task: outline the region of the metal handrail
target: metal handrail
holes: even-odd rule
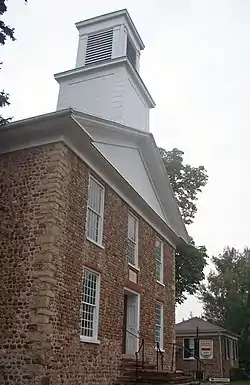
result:
[[[159,342],[157,342],[157,347],[156,345],[157,353],[157,372],[159,369],[159,353],[161,357],[161,370],[163,370],[163,360],[164,358],[163,351],[161,351]]]
[[[141,343],[137,352],[135,352],[136,360],[136,378],[138,378],[139,359],[139,355],[142,350],[142,363],[141,367],[144,368],[145,362],[145,342],[144,338],[142,338]],[[133,336],[139,340],[140,340],[140,334],[139,336],[130,331],[126,329],[125,332],[128,333]]]
[[[138,374],[139,362],[139,355],[142,350],[142,368],[144,368],[145,364],[145,339],[149,341],[155,342],[152,338],[143,336],[140,332],[139,335],[137,335],[130,331],[126,329],[126,333],[128,333],[132,335],[139,340],[140,340],[141,337],[141,343],[138,350],[135,354],[136,358],[136,378]],[[159,370],[159,356],[160,354],[161,362],[161,370],[163,370],[164,364],[164,354],[162,350],[161,351],[159,342],[156,343],[157,365],[157,370]],[[175,347],[179,347],[186,351],[190,353],[190,350],[186,348],[182,345],[177,343],[169,343],[171,342],[165,344],[173,346],[172,347],[172,353],[171,372],[172,370],[173,372]],[[206,365],[200,358],[193,354],[193,358],[197,360],[198,363],[199,361],[200,369],[198,370],[201,370],[201,365],[203,365],[203,369]]]
[[[205,363],[198,357],[194,354],[193,357],[199,364],[199,370],[198,368],[198,364],[197,366],[196,375],[198,371],[201,371],[201,365],[203,366],[203,370],[205,370],[206,363]],[[171,343],[171,345],[180,347],[181,348],[185,351],[189,352],[190,353],[191,351],[183,346],[183,345],[176,343]],[[172,367],[171,367],[173,371],[173,358],[174,350],[173,348],[172,355]]]

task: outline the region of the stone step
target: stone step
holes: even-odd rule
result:
[[[154,381],[162,381],[166,382],[167,380],[167,383],[172,385],[181,384],[185,385],[188,383],[193,382],[193,379],[189,377],[189,378],[182,379],[176,380],[169,379],[164,373],[158,372],[146,372],[138,371],[136,376],[136,374],[135,370],[134,372],[130,371],[131,372],[125,372],[122,377],[119,378],[128,380],[132,378],[140,378],[144,380],[156,382]]]
[[[133,377],[135,378],[122,378],[117,380],[114,384],[115,385],[134,385],[138,384],[145,385],[151,384],[154,385],[169,385],[170,383],[169,381],[165,379],[161,380],[157,379],[151,379],[137,378]],[[186,385],[196,385],[199,383],[195,382],[186,382]],[[175,385],[184,385],[178,383]]]

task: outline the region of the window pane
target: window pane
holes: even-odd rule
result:
[[[81,319],[81,335],[91,338],[95,337],[97,325],[96,323],[97,319],[96,316],[97,294],[97,288],[99,276],[91,271],[85,270],[84,273],[83,291],[82,296]]]
[[[162,279],[162,266],[161,262],[157,261],[156,262],[156,277],[158,281],[161,281]]]
[[[163,279],[163,259],[162,250],[163,252],[162,246],[162,242],[158,239],[156,239],[155,249],[156,267],[156,276],[157,280],[161,282]]]
[[[101,217],[90,209],[88,210],[87,219],[87,237],[91,239],[96,242],[100,241],[99,240],[100,223]]]
[[[161,345],[161,329],[160,327],[156,325],[155,332],[155,342],[160,344],[158,345]]]
[[[135,257],[136,247],[136,243],[133,241],[129,239],[127,241],[127,259],[128,263],[132,263],[130,264],[135,265]]]
[[[132,217],[134,216],[129,215],[128,218],[128,238],[129,238],[134,241],[136,241],[136,218]]]
[[[156,303],[155,310],[155,341],[157,344],[158,342],[161,349],[163,346],[163,327],[162,308],[162,304],[158,303]]]
[[[96,182],[92,179],[90,179],[89,192],[88,202],[88,206],[97,213],[100,214],[101,214],[101,201],[103,190],[102,186],[101,186]]]
[[[85,271],[84,280],[84,290],[83,294],[84,294],[83,302],[87,303],[88,304],[95,305],[96,301],[97,280],[97,278],[96,274],[93,273],[88,271],[87,271]]]

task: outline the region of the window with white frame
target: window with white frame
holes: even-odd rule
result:
[[[156,302],[155,309],[155,341],[157,345],[158,345],[160,349],[163,349],[163,326],[163,304],[159,302]]]
[[[159,239],[157,237],[155,247],[156,270],[156,278],[159,282],[163,283],[163,242]]]
[[[89,184],[88,196],[87,213],[87,238],[101,245],[102,241],[103,220],[104,204],[104,187],[92,177],[90,177]]]
[[[195,338],[184,338],[184,342],[183,357],[185,359],[194,359],[195,357],[199,357],[199,341]]]
[[[224,354],[224,358],[227,360],[229,360],[230,356],[229,341],[229,340],[226,336],[223,340]]]
[[[98,337],[99,308],[100,279],[100,275],[92,270],[84,269],[83,290],[82,294],[80,318],[80,334],[81,340],[86,341],[97,341]]]
[[[128,229],[127,250],[127,261],[132,265],[137,267],[138,265],[138,219],[131,214],[129,212],[128,219]]]

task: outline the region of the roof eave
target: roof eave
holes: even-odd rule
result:
[[[8,124],[0,129],[0,153],[6,153],[23,149],[60,141],[64,141],[65,136],[70,137],[70,142],[75,143],[75,146],[88,145],[91,150],[92,157],[96,153],[94,160],[100,162],[102,169],[106,169],[105,174],[111,173],[112,178],[117,181],[123,188],[125,192],[129,192],[134,201],[134,205],[138,205],[145,214],[146,218],[154,224],[160,231],[174,248],[181,242],[181,238],[168,225],[127,182],[115,168],[107,160],[93,144],[93,139],[84,128],[79,126],[74,117],[74,110],[70,109],[66,109],[18,121]],[[79,141],[74,135],[73,127],[77,125],[79,128],[77,132],[86,136]],[[12,138],[16,139],[14,144],[7,138]],[[55,131],[51,124],[46,123],[54,122]],[[69,128],[70,121],[72,125],[72,129]],[[79,152],[74,150],[79,156]],[[66,145],[69,145],[66,140]]]

